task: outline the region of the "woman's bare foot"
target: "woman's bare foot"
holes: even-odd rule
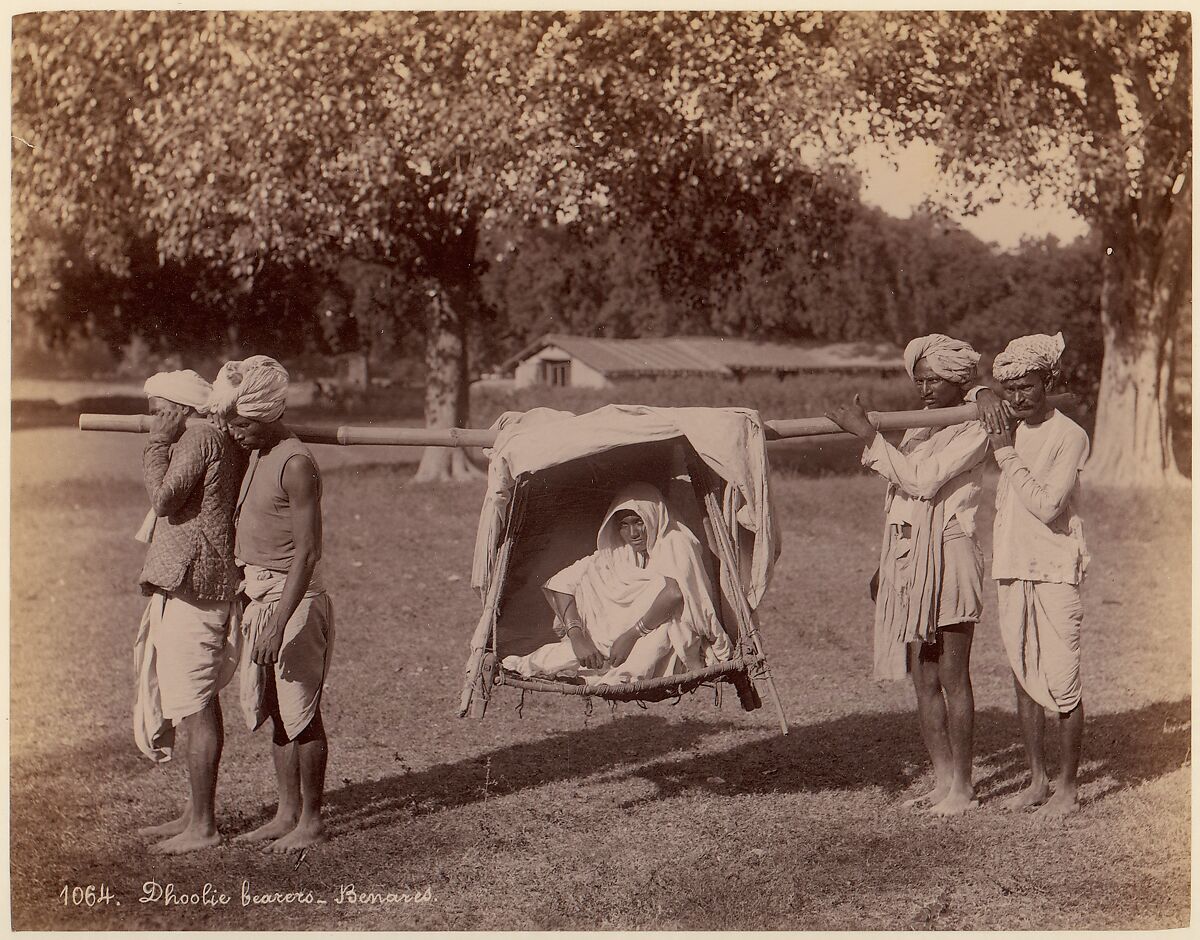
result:
[[[317,817],[316,821],[302,821],[289,833],[273,842],[266,847],[269,852],[281,852],[298,851],[328,841],[321,819]]]
[[[1060,785],[1055,791],[1053,796],[1033,814],[1040,818],[1062,818],[1075,812],[1080,808],[1075,787],[1065,788]]]
[[[158,825],[144,827],[137,829],[137,834],[140,836],[160,839],[177,835],[186,830],[190,822],[191,814],[190,804],[179,817]]]
[[[1048,784],[1045,780],[1032,784],[1003,803],[1004,808],[1010,811],[1022,811],[1028,808],[1045,802],[1049,794]]]
[[[298,817],[290,814],[277,814],[271,821],[251,831],[236,837],[237,842],[260,842],[278,839],[290,833],[296,826]]]
[[[150,851],[157,854],[177,855],[212,847],[220,844],[220,833],[215,829],[208,833],[189,828],[170,838],[151,846]]]
[[[959,815],[970,809],[978,806],[973,789],[952,789],[942,800],[936,803],[927,810],[930,815],[947,816]]]

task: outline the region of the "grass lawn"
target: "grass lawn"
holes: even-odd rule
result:
[[[785,549],[762,614],[764,639],[792,730],[781,737],[771,707],[744,714],[730,688],[717,708],[710,689],[673,704],[586,709],[575,697],[534,697],[499,691],[484,720],[455,718],[469,636],[480,609],[468,576],[482,484],[413,487],[407,461],[347,461],[324,447],[327,578],[336,607],[337,639],[324,713],[332,744],[327,779],[330,841],[297,860],[234,845],[178,859],[153,857],[132,830],[177,812],[186,786],[180,761],[153,767],[133,744],[131,646],[143,603],[134,588],[143,550],[131,537],[145,510],[135,441],[98,450],[61,429],[13,434],[11,645],[11,882],[13,926],[19,929],[668,929],[1066,929],[1183,927],[1190,919],[1190,518],[1188,497],[1090,491],[1083,511],[1094,563],[1085,590],[1084,680],[1087,720],[1080,815],[1050,826],[998,808],[1025,773],[992,591],[974,655],[980,808],[956,820],[937,820],[899,807],[927,772],[908,687],[872,682],[868,582],[877,551],[883,483],[869,476],[775,477]],[[217,809],[226,836],[250,829],[274,810],[268,734],[246,732],[232,687],[223,696],[227,732]],[[207,882],[231,899],[218,906],[140,903],[146,881],[200,893]],[[349,884],[357,892],[427,891],[427,902],[337,903]],[[95,906],[63,904],[63,886],[107,885],[113,900]],[[242,905],[242,883],[254,894],[302,892],[302,901]]]

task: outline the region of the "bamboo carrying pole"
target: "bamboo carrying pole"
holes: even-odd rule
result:
[[[306,443],[345,445],[489,447],[494,443],[496,432],[488,429],[337,426],[288,425]],[[957,407],[893,412],[868,412],[868,418],[881,432],[918,427],[944,427],[978,417],[976,404],[968,404]],[[767,441],[772,441],[817,436],[847,436],[832,420],[822,417],[765,421]],[[143,433],[150,431],[152,418],[148,415],[85,414],[79,417],[79,430]],[[1058,408],[1068,407],[1076,401],[1073,395],[1050,396],[1050,402]],[[205,420],[192,417],[189,422]]]
[[[436,446],[459,447],[489,447],[495,442],[495,431],[484,429],[341,426],[317,426],[288,424],[289,428],[305,443],[344,445]],[[79,416],[79,429],[85,431],[105,431],[147,433],[151,427],[152,417],[148,415],[85,414]],[[187,420],[190,425],[207,419],[194,417]]]

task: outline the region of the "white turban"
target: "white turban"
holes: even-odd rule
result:
[[[924,358],[932,371],[941,378],[960,385],[970,382],[977,377],[977,366],[980,356],[969,344],[942,334],[935,333],[913,339],[908,344],[904,352],[904,362],[908,374],[913,377],[917,361]]]
[[[227,362],[221,369],[214,381],[208,409],[222,418],[228,418],[235,413],[243,417],[268,423],[280,419],[285,409],[289,377],[285,367],[270,357],[259,355],[244,360]]]
[[[204,412],[207,408],[212,389],[212,385],[193,370],[180,370],[168,372],[159,372],[147,379],[144,385],[144,390],[147,397],[157,397]]]
[[[1053,336],[1042,334],[1034,334],[1017,338],[1010,342],[1003,352],[995,357],[992,367],[992,374],[999,382],[1018,378],[1032,371],[1042,371],[1052,375],[1058,372],[1058,364],[1066,345],[1061,332]]]

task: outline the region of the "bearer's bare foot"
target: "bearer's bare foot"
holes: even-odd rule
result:
[[[318,817],[315,821],[302,821],[289,833],[273,842],[266,847],[268,851],[281,853],[302,850],[327,841],[327,836],[321,821]]]
[[[952,816],[959,815],[979,805],[974,793],[973,789],[952,789],[942,800],[936,803],[927,810],[928,814],[940,816]]]
[[[1003,807],[1008,810],[1018,812],[1045,802],[1049,794],[1049,789],[1046,781],[1041,781],[1036,783],[1032,783],[1026,788],[1004,802]]]
[[[218,845],[220,841],[220,834],[215,829],[208,833],[190,828],[170,838],[151,846],[150,851],[156,854],[177,855],[200,850]]]
[[[932,790],[922,795],[905,800],[901,805],[905,808],[912,808],[926,805],[927,804],[937,804],[946,798],[950,790],[950,784],[937,784]]]
[[[242,842],[258,842],[275,840],[287,835],[296,827],[297,817],[289,814],[283,815],[277,814],[271,821],[251,831],[238,836],[235,841]]]
[[[183,832],[189,825],[191,815],[189,807],[177,818],[158,825],[138,828],[136,833],[140,836],[159,839],[177,835]]]
[[[1076,788],[1065,788],[1060,785],[1049,800],[1035,812],[1035,816],[1043,819],[1048,818],[1054,819],[1061,818],[1076,812],[1079,808]]]

